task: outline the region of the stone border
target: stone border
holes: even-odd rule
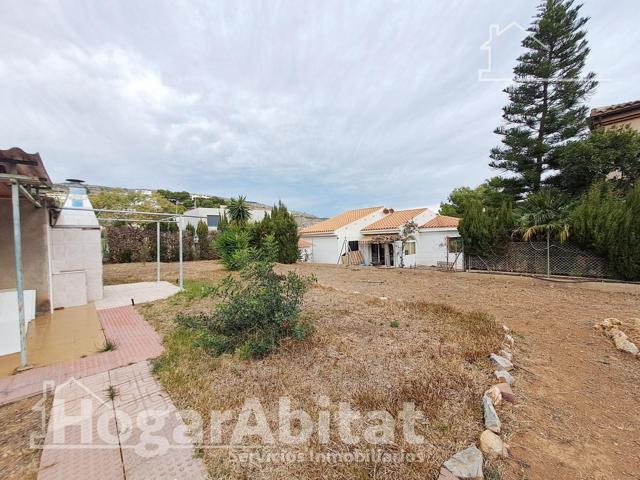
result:
[[[480,436],[479,441],[480,449],[473,444],[449,458],[441,468],[438,480],[484,479],[483,469],[484,456],[507,458],[509,447],[500,437],[502,426],[495,407],[504,401],[514,403],[516,399],[511,387],[514,382],[513,376],[509,373],[514,367],[512,349],[514,345],[514,340],[507,325],[503,325],[504,339],[499,352],[490,354],[490,358],[496,367],[494,374],[498,382],[485,391],[482,398],[485,429]]]

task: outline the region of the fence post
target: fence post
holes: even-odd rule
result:
[[[548,229],[547,232],[547,239],[546,237],[547,243],[547,252],[546,250],[547,258],[547,278],[550,278],[550,233]]]

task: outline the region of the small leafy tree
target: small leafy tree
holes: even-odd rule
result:
[[[595,182],[607,179],[620,191],[625,192],[634,186],[640,177],[640,132],[626,126],[621,128],[598,129],[590,134],[587,138],[567,144],[558,154],[560,172],[552,181],[568,194],[576,196],[585,192]]]
[[[214,242],[215,249],[225,267],[230,270],[238,270],[244,266],[251,256],[249,241],[250,237],[248,231],[240,225],[229,225],[223,232],[219,232]]]
[[[602,255],[608,255],[614,233],[616,220],[623,205],[623,201],[614,191],[610,182],[601,181],[593,184],[587,193],[582,196],[571,215],[572,238],[581,246]]]
[[[237,198],[233,198],[229,201],[227,206],[227,210],[229,214],[229,221],[237,225],[245,225],[250,220],[251,216],[249,205],[247,204],[245,196],[238,196]]]
[[[273,271],[273,264],[266,262],[254,262],[242,270],[239,281],[227,276],[218,291],[222,301],[216,305],[213,315],[179,315],[176,322],[199,332],[198,344],[215,355],[235,352],[243,359],[261,358],[273,351],[284,338],[291,337],[298,339],[305,338],[312,330],[312,325],[299,319],[304,296],[310,285],[316,280],[312,277],[302,277],[293,272],[280,276]]]

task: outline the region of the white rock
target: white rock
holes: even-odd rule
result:
[[[494,406],[491,400],[488,396],[484,395],[483,396],[484,422],[486,428],[490,430],[495,433],[500,433],[501,427],[501,423]]]
[[[444,462],[443,466],[459,479],[483,479],[484,477],[482,469],[483,461],[483,457],[482,453],[474,444],[463,450],[455,454],[451,458]]]
[[[617,349],[634,355],[638,354],[639,350],[637,346],[626,338],[617,337],[613,339]]]
[[[494,405],[499,405],[502,401],[502,395],[501,391],[498,387],[494,385],[485,391],[484,395],[488,396],[491,400]]]
[[[503,324],[502,326],[503,330],[505,333],[509,333],[510,329],[508,326]]]
[[[507,343],[512,346],[513,346],[514,342],[514,340],[512,336],[508,334],[504,337],[506,343]]]
[[[504,458],[508,457],[508,448],[506,444],[502,441],[500,437],[493,432],[489,430],[484,430],[480,437],[480,450],[484,453],[491,456],[499,456]]]
[[[514,381],[513,377],[508,371],[504,370],[497,370],[493,373],[496,377],[496,379],[502,382],[508,383],[509,385],[513,385]]]
[[[513,356],[511,352],[510,352],[504,348],[500,350],[499,355],[505,358],[510,361],[512,360]]]
[[[507,359],[501,356],[492,353],[490,356],[491,361],[497,366],[499,370],[504,370],[509,371],[513,369],[513,365],[510,360]]]

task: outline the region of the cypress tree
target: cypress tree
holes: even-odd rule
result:
[[[590,50],[587,43],[584,27],[589,18],[578,16],[582,5],[574,5],[574,0],[547,0],[538,7],[538,13],[528,30],[529,34],[521,44],[527,50],[518,59],[518,63],[514,69],[514,83],[505,89],[510,103],[503,108],[503,118],[506,124],[497,128],[494,132],[502,137],[502,146],[492,148],[490,165],[494,168],[513,173],[514,191],[515,196],[539,191],[543,183],[545,173],[557,167],[556,151],[568,141],[576,138],[585,130],[588,108],[584,102],[597,84],[594,73],[582,74],[586,58]]]

